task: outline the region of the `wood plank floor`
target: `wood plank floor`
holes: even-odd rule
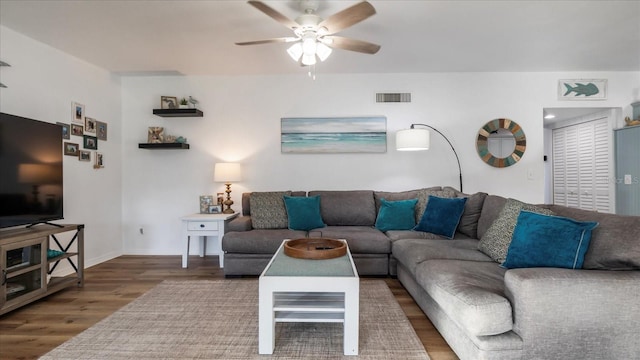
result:
[[[181,256],[122,256],[86,269],[85,275],[85,286],[81,288],[69,288],[0,317],[0,359],[35,359],[86,329],[135,299],[164,280],[224,279],[223,272],[217,265],[217,259],[214,255],[203,258],[196,256],[190,256],[188,269],[181,269]],[[396,279],[386,278],[386,282],[409,319],[432,360],[448,360],[457,358],[443,339],[403,287]]]

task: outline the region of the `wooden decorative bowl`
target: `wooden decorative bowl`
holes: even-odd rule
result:
[[[346,243],[339,240],[326,238],[302,238],[290,240],[284,244],[284,253],[291,257],[305,259],[330,259],[340,257],[346,254]]]

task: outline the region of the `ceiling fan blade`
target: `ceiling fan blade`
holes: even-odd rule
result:
[[[375,9],[368,1],[364,1],[357,4],[332,15],[323,21],[317,26],[324,27],[328,30],[326,34],[333,34],[362,21],[377,13]]]
[[[326,45],[331,47],[338,48],[345,50],[354,51],[369,54],[374,54],[378,52],[381,47],[379,45],[360,40],[353,39],[337,36],[326,36],[322,38],[329,41],[323,41]]]
[[[294,29],[299,27],[300,25],[269,6],[260,1],[248,1],[248,3],[264,13],[272,18],[290,29],[294,30]]]
[[[237,42],[234,44],[239,45],[255,45],[273,43],[285,43],[294,42],[299,40],[299,38],[295,37],[283,37],[281,38],[276,38],[244,42]]]

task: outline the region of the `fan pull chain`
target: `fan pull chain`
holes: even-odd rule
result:
[[[314,64],[309,66],[308,76],[312,78],[312,80],[316,80],[316,65]]]

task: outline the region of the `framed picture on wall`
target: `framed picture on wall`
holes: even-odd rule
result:
[[[85,117],[85,124],[84,131],[87,133],[91,133],[95,134],[96,132],[96,125],[97,127],[96,120],[94,119],[89,117]]]
[[[107,141],[107,124],[103,122],[99,121],[96,122],[97,132],[97,136],[99,140],[103,141]]]
[[[85,118],[85,106],[82,104],[73,101],[72,106],[72,122],[78,123],[80,124],[84,124]]]
[[[82,136],[84,132],[83,126],[81,125],[75,124],[71,124],[71,134],[77,136]]]
[[[91,152],[86,150],[80,150],[79,153],[79,161],[90,161],[91,159]]]
[[[79,144],[76,143],[64,142],[64,155],[71,156],[79,156]]]
[[[70,125],[65,123],[57,122],[56,124],[61,126],[61,128],[63,139],[70,139]]]
[[[97,152],[95,154],[95,158],[94,169],[97,169],[104,168],[104,158],[103,153]]]
[[[83,135],[83,145],[85,149],[97,150],[98,148],[98,141],[97,137],[87,135]]]
[[[607,100],[607,79],[562,79],[558,81],[558,96],[559,100]]]

